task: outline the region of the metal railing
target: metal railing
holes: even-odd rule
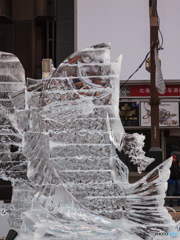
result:
[[[169,213],[171,210],[173,212],[175,216],[175,220],[176,222],[180,220],[180,213],[179,216],[179,220],[177,214],[177,209],[176,211],[173,207],[167,207],[165,206]],[[180,196],[166,196],[165,199],[180,199]],[[179,207],[179,211],[178,212],[180,212],[180,205]]]
[[[175,218],[176,223],[178,220],[176,211],[171,207],[166,207],[166,208],[168,211],[169,213],[169,210],[173,212],[174,212]]]

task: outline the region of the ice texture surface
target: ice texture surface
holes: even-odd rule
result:
[[[154,158],[150,158],[145,156],[145,152],[143,151],[145,136],[141,134],[136,133],[130,134],[125,133],[123,139],[123,144],[122,148],[125,154],[127,154],[132,158],[131,161],[133,164],[137,164],[137,169],[139,173],[140,173],[146,169],[148,165],[152,163],[155,159]]]
[[[20,216],[22,212],[26,211],[31,208],[32,198],[34,194],[34,189],[26,175],[27,175],[27,158],[23,155],[22,150],[22,135],[19,131],[14,124],[14,108],[14,104],[11,100],[9,95],[14,94],[18,91],[19,93],[19,98],[17,102],[19,105],[18,109],[24,109],[25,105],[21,104],[23,99],[24,99],[24,95],[20,94],[23,89],[24,92],[25,86],[25,74],[24,69],[18,58],[14,55],[10,53],[0,52],[0,178],[6,180],[10,180],[12,185],[13,190],[13,194],[12,199],[10,204],[5,204],[3,201],[0,203],[1,215],[8,214],[8,222],[11,228],[21,229],[20,228],[22,221]]]
[[[28,86],[20,91],[9,94],[15,111],[3,117],[12,123],[12,127],[22,139],[15,139],[20,148],[20,154],[28,161],[27,173],[28,181],[23,180],[23,184],[30,181],[36,192],[32,202],[32,207],[26,205],[27,211],[23,212],[21,216],[22,224],[19,239],[99,239],[150,240],[152,231],[157,232],[173,230],[176,225],[163,205],[172,158],[168,159],[134,184],[130,184],[128,180],[129,174],[128,167],[117,157],[116,148],[123,150],[132,158],[133,163],[137,164],[139,172],[145,169],[153,160],[145,157],[142,149],[143,145],[143,136],[135,134],[131,135],[126,134],[119,117],[119,80],[121,61],[121,55],[114,63],[110,63],[110,44],[100,44],[82,50],[72,54],[54,71],[50,77],[44,80],[28,80]],[[27,190],[25,186],[19,186],[18,190],[23,189]],[[27,195],[22,204],[26,204]],[[20,201],[16,209],[20,209]],[[9,142],[15,140],[10,138]]]

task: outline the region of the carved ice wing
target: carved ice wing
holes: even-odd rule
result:
[[[82,156],[89,157],[91,153],[96,151],[92,149],[99,149],[106,161],[110,153],[110,144],[106,144],[106,133],[105,118],[107,111],[111,114],[111,118],[116,118],[117,114],[112,111],[112,100],[118,108],[118,93],[114,99],[112,92],[119,93],[119,63],[111,64],[109,60],[110,52],[110,48],[108,44],[103,44],[88,48],[73,54],[60,65],[50,78],[40,82],[40,92],[36,84],[29,87],[25,93],[25,107],[24,114],[27,111],[29,115],[29,125],[26,130],[23,125],[19,125],[23,132],[28,131],[24,134],[23,151],[29,160],[28,176],[37,188],[37,192],[36,197],[44,208],[67,214],[66,209],[74,208],[74,211],[81,209],[86,212],[87,216],[91,216],[90,212],[82,206],[70,192],[65,184],[73,184],[73,181],[68,181],[74,176],[76,182],[85,175],[85,171],[81,171],[75,177],[76,170],[62,171],[58,165],[58,157],[66,161],[65,156],[72,158],[75,157],[70,155],[72,147],[76,152],[80,151]],[[106,171],[100,167],[92,171],[92,175],[97,177],[103,179],[112,183],[111,169]],[[80,140],[82,131],[91,138],[87,144]],[[57,141],[56,136],[60,138],[64,136],[61,140]],[[43,90],[41,93],[41,85],[43,82]],[[102,177],[98,170],[102,170]],[[61,141],[65,138],[67,142]],[[95,157],[100,157],[96,153]],[[101,144],[98,148],[97,143]],[[102,139],[99,140],[99,134]],[[16,97],[12,98],[16,101]]]
[[[150,236],[150,232],[159,232],[161,231],[168,232],[170,225],[171,227],[175,224],[171,216],[168,212],[164,206],[164,199],[166,195],[165,193],[167,189],[167,181],[169,177],[170,173],[169,169],[172,163],[172,158],[170,158],[158,166],[150,172],[144,177],[135,183],[130,186],[126,191],[127,197],[126,203],[124,207],[125,209],[125,217],[126,221],[131,227],[131,232],[136,234],[142,237],[142,239],[149,239],[148,236]]]
[[[39,204],[45,209],[51,211],[55,215],[57,219],[61,219],[81,221],[96,222],[97,216],[91,212],[86,208],[80,204],[76,198],[70,193],[64,184],[60,176],[56,170],[57,163],[54,162],[53,159],[50,159],[49,141],[49,135],[42,133],[28,133],[28,132],[24,134],[23,151],[25,156],[30,159],[28,170],[28,177],[33,184],[37,192],[36,191],[35,197]],[[101,221],[101,218],[98,219]]]

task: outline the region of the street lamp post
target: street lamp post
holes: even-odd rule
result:
[[[150,82],[151,96],[150,100],[151,110],[151,148],[149,151],[149,157],[151,157],[155,158],[155,162],[150,165],[151,170],[152,169],[160,163],[162,162],[162,151],[160,147],[160,143],[159,122],[159,103],[160,103],[159,99],[159,95],[156,86],[155,82],[156,74],[156,68],[154,55],[154,51],[155,47],[158,47],[158,26],[157,5],[157,0],[149,0],[149,5],[150,25],[150,50],[151,48],[150,55]]]

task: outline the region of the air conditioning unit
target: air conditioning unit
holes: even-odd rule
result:
[[[55,70],[54,65],[52,59],[43,59],[42,62],[42,77],[43,79],[46,78]]]

